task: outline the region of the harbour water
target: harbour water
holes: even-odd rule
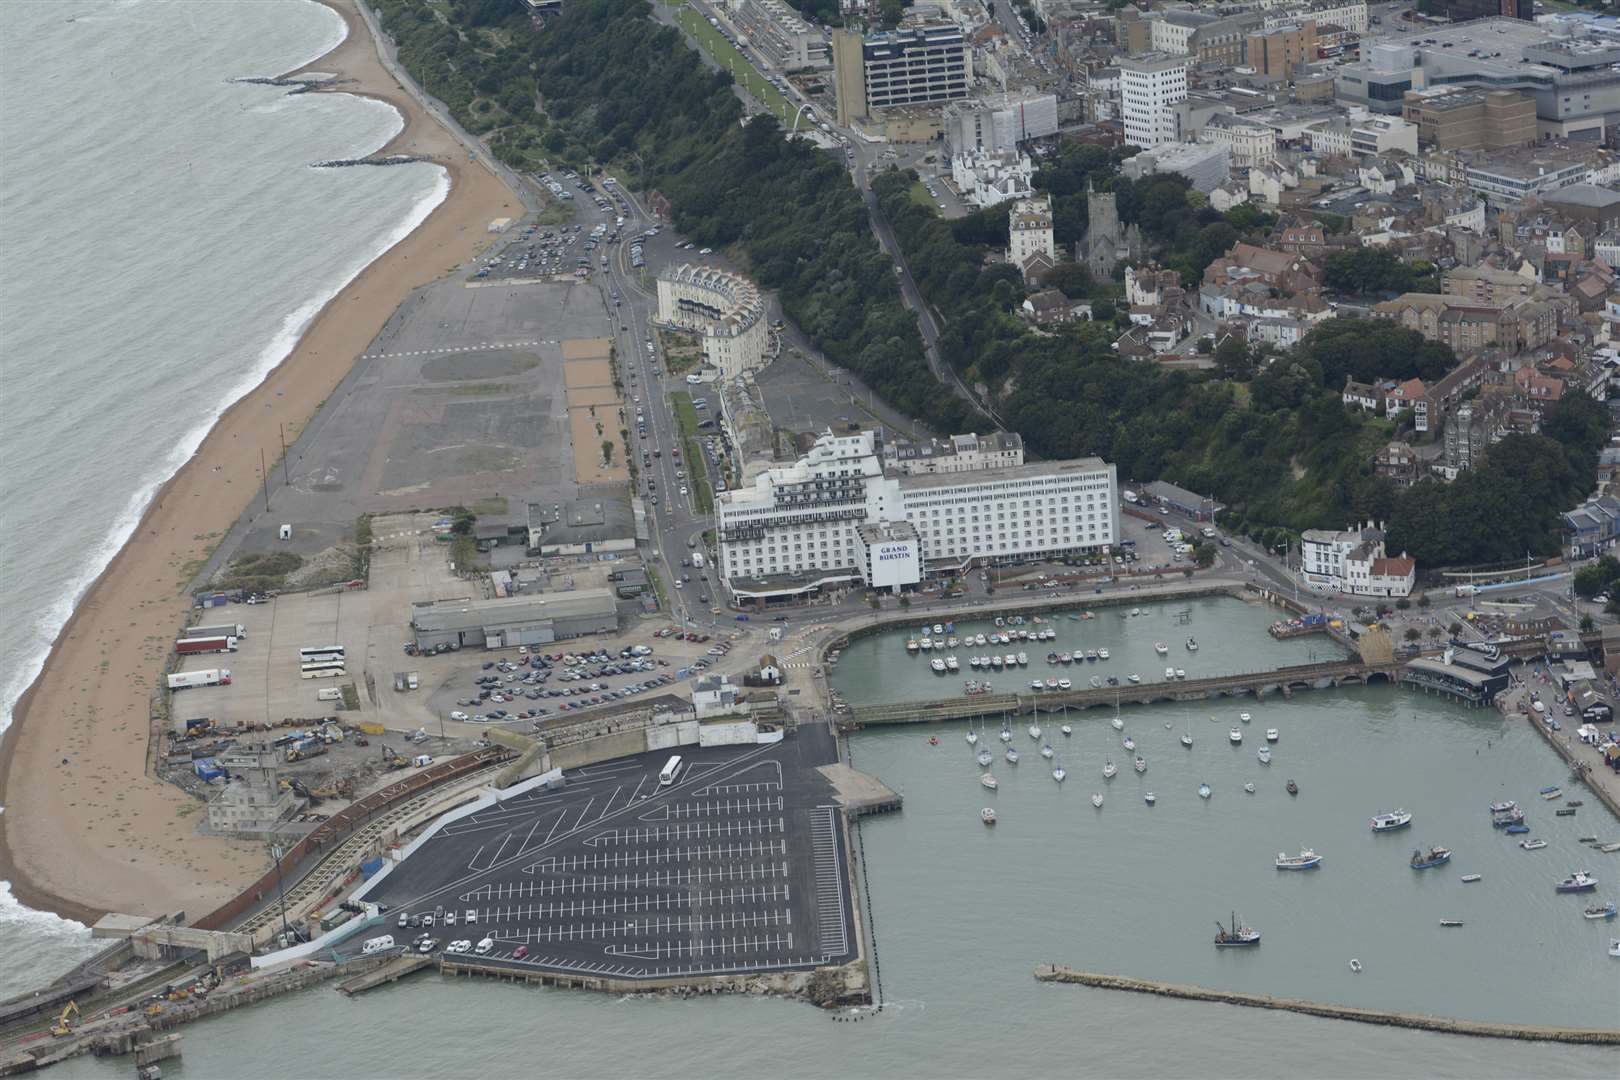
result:
[[[1070,713],[1073,737],[1056,733],[1061,717],[1041,719],[1071,774],[1060,788],[1021,723],[1013,731],[1023,761],[1007,767],[994,726],[986,729],[1001,789],[984,791],[961,724],[871,729],[850,741],[854,763],[905,792],[904,811],[864,822],[864,885],[870,892],[885,1011],[845,1024],[801,1004],[730,997],[695,1000],[622,998],[429,976],[350,1001],[324,987],[188,1029],[186,1068],[242,1076],[443,1075],[474,1056],[488,1076],[532,1071],[535,1041],[498,1032],[538,1031],[548,1060],[571,1075],[858,1076],[1612,1076],[1612,1050],[1471,1039],[1036,983],[1030,972],[1039,963],[1392,1009],[1571,1026],[1614,1027],[1620,1012],[1615,963],[1604,952],[1613,926],[1580,918],[1589,897],[1554,895],[1552,881],[1583,865],[1605,880],[1599,898],[1616,895],[1620,856],[1592,853],[1575,839],[1590,832],[1620,838],[1620,825],[1589,800],[1575,818],[1556,818],[1535,791],[1565,778],[1562,763],[1530,730],[1501,716],[1382,686],[1123,711],[1150,768],[1138,779],[1104,709]],[[1270,613],[1231,601],[1195,605],[1191,627],[1209,671],[1261,666],[1302,648],[1264,636]],[[902,633],[868,640],[886,668],[841,663],[835,683],[856,702],[890,697],[905,657]],[[1549,847],[1529,853],[1488,825],[1488,802],[1515,797]],[[1257,950],[1215,950],[1213,924],[1234,909],[1264,935]],[[1323,868],[1307,874],[1275,871],[1275,853],[1309,844],[1324,854]],[[1439,843],[1456,850],[1449,866],[1417,873],[1406,865],[1413,846]],[[1367,818],[1399,804],[1416,815],[1412,830],[1374,837]],[[113,1076],[122,1064],[82,1058],[61,1069],[64,1076]],[[412,1029],[411,1040],[353,1040],[353,1031],[374,1026]],[[1265,727],[1280,729],[1272,766],[1258,764]],[[1115,652],[1102,615],[1086,631]],[[977,820],[984,804],[1001,812],[993,830]],[[1123,769],[1111,782],[1099,770],[1109,754]],[[1147,648],[1168,629],[1143,622]],[[1201,779],[1214,788],[1207,803],[1194,794]],[[1234,723],[1245,733],[1241,747],[1227,741]],[[1144,787],[1160,796],[1152,809],[1139,799]],[[1300,783],[1297,799],[1282,791],[1289,776]],[[1178,743],[1187,726],[1195,737],[1191,752]],[[940,685],[923,665],[923,688]]]
[[[288,95],[284,89],[230,82],[235,78],[280,74],[325,53],[343,37],[338,15],[307,0],[201,3],[101,2],[0,4],[0,231],[7,243],[0,265],[0,329],[5,422],[0,428],[0,495],[6,531],[0,562],[0,731],[79,597],[128,536],[155,489],[188,459],[216,417],[276,365],[325,301],[428,214],[447,191],[443,169],[426,164],[392,168],[316,170],[311,162],[369,154],[398,132],[402,120],[392,106],[347,95]],[[0,994],[28,985],[40,970],[63,966],[87,945],[84,928],[22,909],[0,882]]]

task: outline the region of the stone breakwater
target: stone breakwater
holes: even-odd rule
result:
[[[1620,1045],[1620,1030],[1571,1028],[1484,1022],[1335,1005],[1235,991],[1226,991],[1104,974],[1084,972],[1057,965],[1039,965],[1033,974],[1038,981],[1077,984],[1095,988],[1127,991],[1174,998],[1294,1012],[1333,1019],[1470,1036],[1595,1045]]]

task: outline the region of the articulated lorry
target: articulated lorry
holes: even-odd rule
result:
[[[208,669],[204,670],[174,673],[167,676],[167,687],[171,690],[206,686],[227,685],[231,684],[231,672],[227,669]]]
[[[226,624],[214,626],[197,626],[188,628],[183,631],[181,636],[188,639],[197,638],[232,637],[240,639],[246,637],[245,627],[240,624]]]
[[[233,636],[221,636],[219,637],[189,637],[176,640],[176,651],[181,654],[194,654],[228,652],[237,651],[237,639]]]

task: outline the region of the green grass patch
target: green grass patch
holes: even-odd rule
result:
[[[936,201],[930,196],[922,183],[918,181],[913,183],[910,187],[909,192],[910,199],[914,204],[931,211],[937,210]]]
[[[252,591],[264,591],[283,588],[287,576],[302,566],[304,559],[295,553],[282,551],[270,553],[246,553],[235,556],[217,586],[221,589],[238,589]]]
[[[473,514],[479,517],[504,515],[508,513],[509,505],[507,497],[491,496],[479,500],[472,504],[470,508]]]
[[[722,70],[729,70],[738,83],[785,124],[790,121],[794,111],[780,92],[763,78],[747,58],[726,40],[719,30],[709,24],[705,18],[691,8],[684,8],[675,15],[676,21],[694,37]]]
[[[698,420],[690,393],[685,391],[677,391],[671,394],[671,400],[678,427],[684,441],[696,435]]]

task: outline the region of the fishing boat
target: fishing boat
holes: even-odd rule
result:
[[[1145,773],[1147,766],[1145,759],[1138,755],[1134,760],[1133,767],[1138,774]]]
[[[976,760],[980,766],[987,767],[992,763],[993,756],[988,749],[981,749],[976,756]]]
[[[910,653],[914,653],[918,652],[920,647],[918,639],[914,638],[910,638],[906,640],[905,648]]]
[[[1275,728],[1268,728],[1265,733],[1265,738],[1268,743],[1276,743],[1279,739],[1279,731]]]
[[[1054,757],[1054,751],[1049,742],[1043,744],[1040,753],[1043,758],[1050,759]]]
[[[1150,791],[1144,793],[1144,802],[1148,805],[1154,805],[1156,802],[1156,794]]]
[[[1032,722],[1027,729],[1027,733],[1032,740],[1039,740],[1041,734],[1041,730],[1037,723]]]
[[[1132,672],[1126,676],[1128,682],[1132,684],[1139,684],[1141,680],[1140,674]]]
[[[1592,920],[1604,920],[1615,919],[1620,912],[1620,905],[1613,900],[1604,905],[1596,905],[1587,907],[1583,913],[1585,919]]]
[[[1492,812],[1492,825],[1496,828],[1511,828],[1517,826],[1521,826],[1525,818],[1523,811],[1509,802],[1507,809]]]
[[[1596,878],[1583,871],[1576,871],[1568,877],[1555,885],[1555,893],[1571,893],[1586,892],[1595,890],[1599,882]]]
[[[1102,772],[1105,779],[1112,779],[1117,773],[1117,766],[1110,759],[1105,761]]]
[[[1053,780],[1060,784],[1066,779],[1067,771],[1060,763],[1053,768],[1052,772]]]
[[[1124,736],[1122,742],[1123,748],[1128,751],[1134,751],[1136,747],[1136,744],[1133,737],[1128,734]]]
[[[1269,747],[1263,746],[1258,751],[1257,756],[1260,763],[1266,765],[1270,765],[1272,758],[1272,754]]]
[[[1096,675],[1094,675],[1089,677],[1089,685],[1094,689],[1098,689],[1102,687],[1103,683],[1101,677]]]
[[[1545,839],[1537,838],[1532,839],[1521,841],[1519,846],[1526,851],[1539,850],[1549,845]]]
[[[1190,652],[1196,652],[1199,647],[1194,637],[1189,636],[1186,640],[1185,645],[1186,650]]]
[[[965,741],[971,746],[977,744],[979,737],[976,731],[970,730],[965,734]]]
[[[1395,831],[1409,826],[1412,820],[1412,814],[1402,809],[1378,814],[1371,819],[1370,824],[1372,831],[1376,832]]]
[[[1153,647],[1156,653],[1162,656],[1168,655],[1168,646],[1162,642],[1155,642]]]
[[[1279,851],[1275,863],[1277,870],[1298,871],[1315,869],[1320,866],[1322,859],[1321,855],[1310,848],[1302,848],[1299,854],[1291,856]]]
[[[1218,932],[1214,939],[1215,946],[1219,948],[1257,946],[1262,939],[1259,932],[1239,923],[1233,912],[1230,929],[1217,921]]]
[[[1286,782],[1285,788],[1288,794],[1292,796],[1297,796],[1299,789],[1297,783],[1291,779]]]
[[[999,786],[996,777],[987,773],[981,776],[980,782],[982,786],[990,790],[996,790]]]
[[[1059,678],[1057,681],[1057,687],[1059,690],[1066,691],[1072,689],[1072,681],[1066,678]]]
[[[1541,789],[1538,794],[1545,800],[1554,800],[1562,797],[1562,789],[1556,786]]]
[[[1006,749],[1004,756],[1007,761],[1011,764],[1017,764],[1019,759],[1019,752],[1014,748],[1010,746]]]
[[[1480,881],[1483,875],[1476,873],[1462,875],[1460,880],[1464,883],[1474,883]]]
[[[1092,793],[1091,800],[1093,806],[1100,809],[1104,802],[1104,796],[1100,793]]]
[[[1198,795],[1202,798],[1207,800],[1211,797],[1212,791],[1211,787],[1206,783],[1201,783],[1198,789]]]
[[[996,810],[986,807],[981,810],[981,819],[984,824],[988,826],[992,826],[996,824],[997,818]]]
[[[1439,920],[1439,925],[1443,927],[1460,927],[1464,925],[1463,920],[1454,918],[1443,918]]]
[[[929,661],[931,669],[937,674],[944,674],[947,669],[945,661],[939,658],[935,658]]]
[[[1426,851],[1419,849],[1414,851],[1409,863],[1410,867],[1415,870],[1423,870],[1442,865],[1450,861],[1452,854],[1450,850],[1443,847],[1435,846]]]
[[[1110,651],[1105,647],[1100,647],[1097,651],[1097,656],[1100,661],[1106,661],[1110,659]]]
[[[1516,803],[1510,800],[1491,803],[1489,809],[1493,815],[1497,814],[1508,813],[1516,809]]]
[[[1229,730],[1229,741],[1233,744],[1240,744],[1243,740],[1243,734],[1240,727],[1234,726]]]

